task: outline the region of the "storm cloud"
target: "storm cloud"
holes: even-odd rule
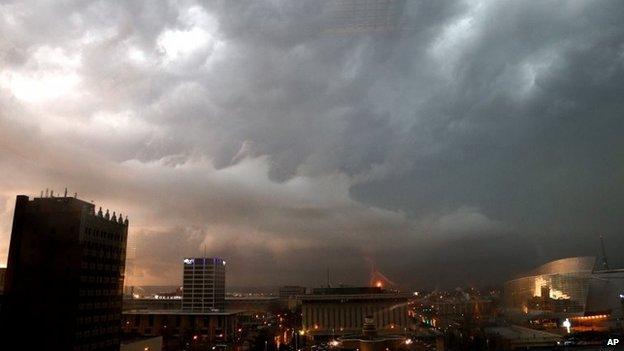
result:
[[[0,261],[6,261],[15,194],[37,195],[44,188],[76,190],[81,198],[130,216],[131,266],[127,279],[128,284],[167,284],[181,281],[181,258],[206,253],[228,259],[228,285],[322,284],[328,267],[335,282],[366,284],[372,264],[403,288],[498,283],[547,260],[569,256],[599,254],[598,234],[604,235],[613,265],[624,263],[616,254],[624,249],[624,98],[624,4],[620,1],[464,1],[381,1],[385,22],[357,24],[367,16],[345,18],[338,9],[346,3],[357,6],[364,0],[290,1],[227,1],[6,1],[0,4]]]

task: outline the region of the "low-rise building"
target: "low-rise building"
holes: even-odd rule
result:
[[[222,343],[227,343],[233,340],[237,329],[240,311],[198,312],[179,310],[134,310],[123,312],[122,329],[125,335],[148,336],[163,336],[165,347],[172,344],[182,345],[188,342],[199,342],[207,344]]]
[[[563,338],[561,335],[532,329],[519,326],[503,326],[499,327],[494,327],[486,328],[485,331],[491,348],[497,350],[524,350],[537,348],[546,349],[550,349],[554,348],[562,342]]]
[[[124,298],[123,303],[123,311],[136,310],[180,310],[182,307],[182,298]]]
[[[235,310],[240,311],[238,317],[239,323],[245,325],[250,325],[258,323],[259,319],[258,316],[264,316],[277,311],[282,307],[279,298],[274,296],[239,296],[235,297],[226,297],[226,308],[229,310]]]
[[[139,337],[122,339],[121,344],[120,351],[161,351],[163,348],[163,339],[161,335],[156,337]]]
[[[279,298],[282,304],[291,311],[295,311],[301,305],[301,301],[297,297],[306,293],[306,287],[300,286],[288,285],[290,286],[283,286],[279,288]]]
[[[280,286],[278,295],[280,299],[286,299],[298,296],[299,295],[304,295],[306,292],[306,288],[302,286],[299,286],[290,285],[286,286]]]
[[[364,319],[363,327],[361,333],[346,335],[330,342],[330,345],[343,350],[376,351],[385,351],[408,350],[413,341],[404,334],[393,334],[379,335],[376,326],[375,319],[369,316]]]
[[[365,316],[371,316],[375,322],[375,326],[380,334],[403,332],[409,327],[408,314],[408,301],[410,294],[385,291],[379,288],[327,288],[323,289],[315,289],[313,294],[298,296],[302,303],[302,323],[303,333],[307,334],[309,338],[317,339],[356,333],[363,328]]]

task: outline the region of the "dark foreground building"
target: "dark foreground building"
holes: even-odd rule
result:
[[[231,344],[237,336],[238,317],[241,311],[195,312],[179,310],[138,310],[124,311],[122,323],[125,336],[137,336],[148,337],[163,336],[163,351],[185,349],[184,345],[191,345],[190,350],[208,350],[211,346]]]
[[[93,204],[70,197],[45,197],[30,199],[26,195],[17,196],[4,290],[4,301],[0,315],[3,345],[18,345],[25,350],[47,349],[62,350],[119,350],[120,340],[122,297],[128,221],[108,213],[96,212]]]

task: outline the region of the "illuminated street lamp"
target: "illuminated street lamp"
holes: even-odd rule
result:
[[[571,332],[571,325],[572,327],[570,320],[566,318],[563,322],[562,325],[565,329],[566,327],[567,333],[569,333]]]

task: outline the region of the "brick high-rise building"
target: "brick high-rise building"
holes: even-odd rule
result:
[[[96,214],[94,205],[73,197],[44,197],[31,199],[27,196],[18,195],[16,201],[4,291],[4,301],[0,315],[3,345],[19,345],[21,349],[92,350],[119,350],[123,287],[128,220],[116,215],[103,214],[101,208]]]

